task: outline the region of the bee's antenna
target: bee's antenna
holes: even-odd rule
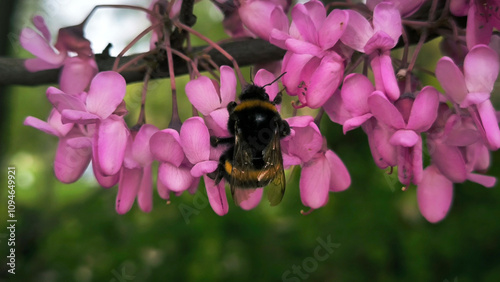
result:
[[[252,65],[250,68],[250,80],[253,85],[254,83],[252,77],[253,69]]]
[[[277,81],[287,73],[285,72],[283,73],[270,83],[267,84],[262,86],[263,89],[265,87],[271,85]]]

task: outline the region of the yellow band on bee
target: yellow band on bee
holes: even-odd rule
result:
[[[275,176],[276,168],[269,168],[265,170],[247,170],[243,171],[239,170],[233,171],[233,167],[230,161],[226,160],[224,166],[226,173],[227,173],[233,177],[235,177],[240,180],[239,178],[244,178],[245,180],[266,181],[273,179]]]
[[[274,112],[277,112],[276,106],[271,103],[271,102],[259,100],[248,100],[242,102],[235,107],[234,111],[240,111],[245,109],[254,108],[258,107],[265,108]]]

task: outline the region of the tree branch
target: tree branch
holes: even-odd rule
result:
[[[220,46],[230,54],[237,62],[239,66],[244,66],[275,61],[283,58],[285,51],[261,39],[238,39],[231,42],[220,44]],[[33,73],[28,71],[24,66],[25,59],[21,59],[0,57],[0,86],[5,85],[25,85],[30,86],[48,84],[56,84],[58,80],[60,69],[49,70]],[[121,72],[128,83],[142,80],[146,71],[146,64],[158,64],[159,67],[152,74],[152,78],[164,78],[169,77],[166,58],[160,54],[147,56],[133,65],[131,69]],[[115,59],[106,54],[96,54],[96,60],[100,71],[111,70]],[[207,54],[218,65],[230,65],[233,64],[215,49],[210,49]],[[188,73],[187,63],[178,57],[174,56],[175,75],[180,75]],[[427,29],[428,33],[427,41],[432,39],[440,35],[438,28],[449,29],[443,21],[439,21],[434,24],[437,25]],[[430,3],[426,3],[416,14],[412,15],[411,20],[421,21],[425,22],[430,8]],[[416,29],[408,28],[408,35],[410,44],[414,44],[419,41],[421,29]],[[192,53],[187,55],[193,57],[204,54],[201,52],[209,46],[194,47]],[[137,54],[121,58],[120,63],[122,65],[143,54]],[[438,14],[442,13],[446,0],[439,0],[437,11]],[[451,16],[459,26],[463,26],[465,17],[460,18]],[[398,47],[403,46],[403,41],[399,40]],[[194,18],[187,18],[186,21],[194,21]],[[200,65],[200,70],[204,68]]]
[[[261,63],[266,63],[282,59],[285,53],[285,51],[261,39],[245,39],[221,44],[221,47],[234,57],[240,66],[244,66]],[[32,86],[44,84],[56,84],[58,80],[60,69],[47,70],[33,73],[28,71],[24,66],[25,59],[11,58],[0,58],[0,85],[23,85]],[[124,71],[122,74],[128,83],[138,81],[142,81],[146,69],[143,66],[148,63],[147,58],[138,62],[136,70]],[[116,58],[101,54],[96,54],[96,60],[100,71],[111,70],[115,59]],[[212,49],[208,53],[212,60],[219,65],[231,65],[231,62],[224,57],[216,50]],[[178,57],[175,57],[174,60],[176,76],[188,73],[187,63]],[[169,77],[168,68],[161,68],[151,75],[155,78],[160,78]],[[136,54],[124,57],[119,61],[121,65],[142,54]],[[208,46],[202,46],[193,48],[193,55],[200,53]],[[162,66],[167,64],[160,64]]]

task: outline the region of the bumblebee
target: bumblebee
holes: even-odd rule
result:
[[[274,81],[261,87],[254,84],[248,85],[239,96],[240,103],[232,102],[228,104],[227,109],[229,113],[227,128],[232,137],[225,138],[211,137],[211,145],[215,147],[221,144],[229,144],[228,149],[221,155],[217,169],[213,173],[216,185],[224,178],[229,183],[234,202],[238,205],[245,200],[258,188],[267,186],[266,191],[271,207],[279,204],[283,197],[286,185],[280,143],[280,139],[290,134],[290,128],[288,123],[282,119],[276,107],[281,103],[282,97],[280,92],[271,102],[269,96],[265,91],[264,87],[274,83]]]

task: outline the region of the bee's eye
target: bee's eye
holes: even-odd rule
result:
[[[269,95],[266,93],[264,93],[264,98],[267,100],[269,100]]]

